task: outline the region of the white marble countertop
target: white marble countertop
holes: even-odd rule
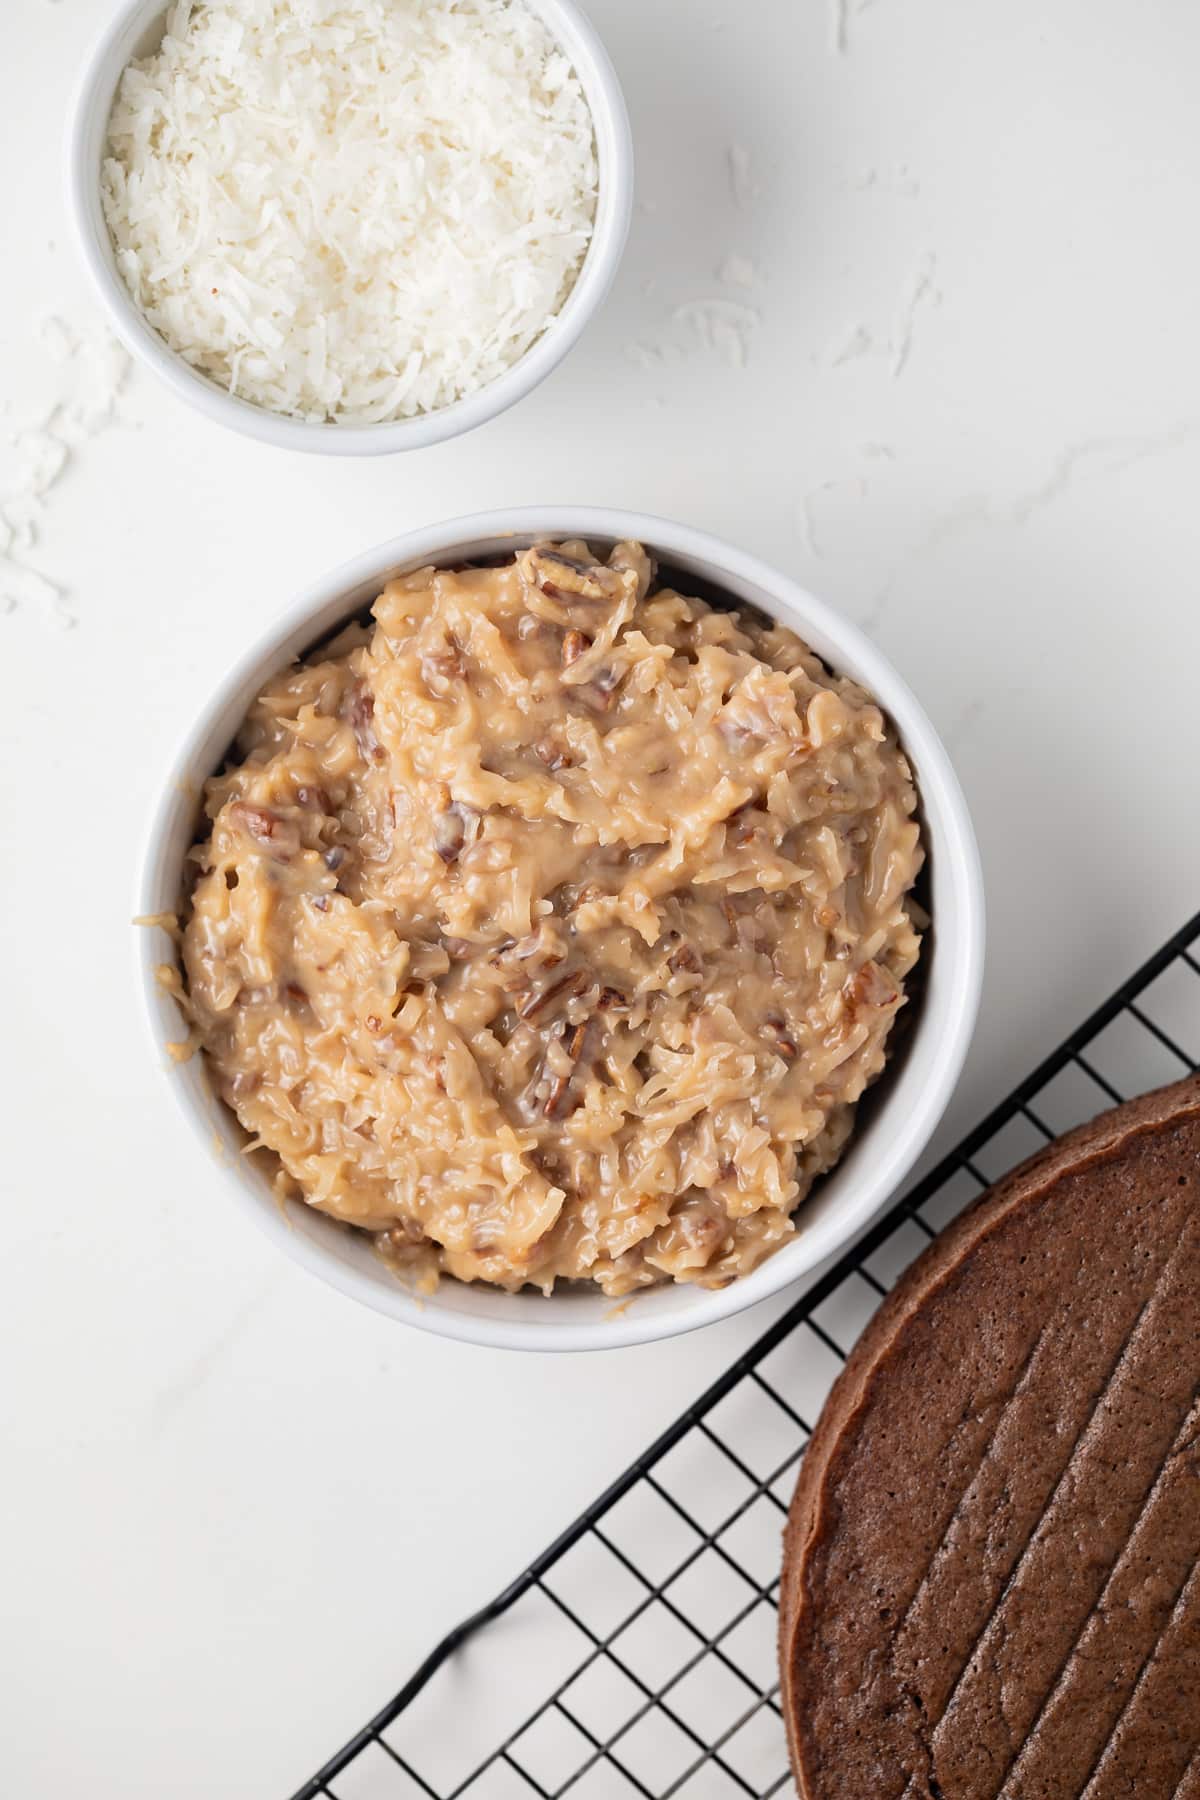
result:
[[[13,1795],[284,1796],[384,1700],[441,1632],[503,1584],[768,1322],[766,1313],[650,1350],[560,1360],[490,1354],[421,1336],[364,1312],[287,1264],[233,1212],[170,1109],[146,1046],[132,978],[129,917],[139,839],[168,752],[227,660],[313,572],[409,525],[469,510],[532,501],[622,504],[689,519],[774,559],[864,623],[920,693],[953,750],[977,821],[990,895],[990,971],[976,1047],[942,1135],[947,1143],[1200,902],[1195,723],[1200,672],[1200,248],[1194,228],[1200,11],[1190,0],[985,0],[592,0],[627,88],[640,161],[636,224],[614,295],[579,349],[534,398],[469,439],[397,460],[351,463],[288,455],[225,435],[135,374],[110,427],[86,439],[50,490],[29,564],[57,583],[78,623],[64,630],[29,577],[0,627],[5,1034],[4,1492],[1,1763]],[[100,330],[62,215],[59,155],[67,96],[108,0],[6,0],[0,79],[6,253],[0,299],[0,436],[83,392],[89,350],[61,362],[60,320],[88,345]],[[0,493],[21,478],[8,442],[0,446]],[[712,299],[736,331],[704,330]]]

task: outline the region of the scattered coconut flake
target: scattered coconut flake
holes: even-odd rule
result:
[[[718,279],[726,284],[748,290],[754,286],[757,278],[755,266],[750,259],[732,251],[723,260],[717,272]]]
[[[751,153],[739,143],[732,143],[728,150],[728,164],[731,193],[735,206],[744,211],[756,196],[758,190],[753,181]]]
[[[830,346],[826,354],[826,360],[831,367],[838,367],[869,353],[873,346],[873,339],[868,329],[860,323],[856,323],[845,330]]]
[[[894,379],[899,377],[906,367],[912,351],[916,318],[923,304],[936,304],[940,297],[935,286],[936,258],[931,251],[923,255],[907,285],[902,300],[900,313],[892,340],[891,374]]]
[[[46,316],[41,323],[39,334],[41,341],[55,362],[64,363],[72,357],[79,347],[79,339],[70,328],[59,316],[52,314]]]
[[[41,496],[53,486],[65,469],[69,456],[69,447],[47,430],[29,430],[16,434],[14,442],[17,453],[17,495],[22,496]]]
[[[830,30],[831,44],[836,54],[844,55],[849,47],[851,17],[861,15],[873,4],[875,0],[830,0]]]
[[[725,299],[688,302],[674,311],[674,319],[691,328],[706,345],[721,355],[731,367],[744,367],[748,357],[749,338],[760,321],[758,312],[751,307]]]
[[[18,494],[5,501],[0,516],[5,528],[4,550],[13,549],[19,552],[27,552],[36,547],[40,527],[45,508],[38,498]]]
[[[40,571],[7,555],[0,558],[0,596],[5,612],[11,612],[20,606],[30,606],[41,609],[63,629],[73,629],[79,621],[70,603],[67,589]]]
[[[76,448],[115,422],[118,400],[132,369],[130,354],[110,332],[90,335],[74,359],[76,377],[71,391],[60,407],[55,427],[67,443]]]
[[[138,306],[171,347],[220,385],[267,409],[315,421],[378,422],[433,411],[475,391],[516,363],[552,323],[575,282],[592,235],[597,179],[593,124],[579,81],[544,21],[520,0],[212,0],[200,7],[176,0],[160,50],[125,69],[111,118],[103,181],[105,211],[122,274]]]
[[[0,600],[6,613],[21,605],[39,607],[61,627],[72,628],[78,621],[66,586],[26,560],[42,535],[51,493],[85,444],[115,420],[117,400],[131,366],[127,353],[106,330],[80,337],[66,322],[54,317],[57,329],[47,334],[45,319],[38,335],[57,372],[56,385],[35,419],[27,419],[7,433],[13,453],[7,491],[0,492]],[[64,360],[56,352],[63,344],[72,346]]]

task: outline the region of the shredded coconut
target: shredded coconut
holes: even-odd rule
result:
[[[873,347],[873,339],[869,330],[862,323],[855,323],[846,327],[828,348],[825,359],[830,367],[839,367],[869,353]]]
[[[720,354],[730,367],[744,367],[748,358],[750,337],[759,323],[759,315],[756,309],[723,298],[692,301],[675,309],[675,321],[690,327],[705,345]]]
[[[28,417],[7,432],[8,455],[0,472],[0,612],[8,613],[23,605],[38,608],[65,629],[78,623],[68,587],[27,560],[43,536],[50,493],[68,469],[73,456],[115,420],[117,402],[131,365],[126,351],[105,331],[91,331],[82,336],[55,314],[42,319],[38,335],[52,363],[57,365],[52,392],[35,417]]]
[[[262,407],[314,421],[378,422],[438,409],[486,384],[517,362],[557,315],[583,263],[594,220],[597,174],[592,120],[578,80],[541,18],[516,0],[176,0],[160,51],[127,67],[112,112],[103,179],[105,211],[123,277],[140,309],[172,348],[223,386]]]
[[[717,271],[718,279],[727,285],[748,289],[754,288],[757,278],[757,272],[755,266],[751,260],[735,252],[731,252],[724,258]]]
[[[731,196],[736,207],[741,210],[745,210],[756,196],[758,191],[753,179],[751,154],[747,148],[736,142],[729,145],[727,155]]]

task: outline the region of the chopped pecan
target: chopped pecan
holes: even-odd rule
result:
[[[374,726],[375,703],[373,695],[360,680],[355,686],[346,712],[361,753],[366,760],[380,762],[384,760],[385,753],[377,737]]]
[[[877,1008],[889,1007],[898,1003],[901,997],[898,985],[888,971],[873,961],[868,961],[857,973],[849,985],[851,1013],[861,1006]]]
[[[626,996],[619,990],[611,986],[603,986],[600,991],[596,1003],[598,1011],[607,1012],[626,1011],[629,1007],[629,1002]]]
[[[567,631],[564,637],[561,650],[561,660],[564,667],[568,667],[580,659],[591,646],[591,641],[582,631],[572,629]]]
[[[272,809],[243,802],[235,802],[230,809],[230,818],[256,845],[278,860],[287,861],[297,854],[301,846],[299,825],[293,820],[286,819]]]
[[[543,1108],[544,1115],[547,1119],[556,1120],[566,1116],[571,1109],[569,1105],[573,1081],[577,1072],[588,1030],[587,1022],[583,1022],[570,1029],[565,1046],[566,1053],[573,1065],[569,1072],[558,1075],[553,1081]]]
[[[765,1021],[773,1036],[776,1046],[785,1059],[791,1061],[798,1055],[798,1046],[789,1032],[784,1019],[778,1015],[769,1015]]]
[[[518,1005],[516,1009],[519,1018],[528,1021],[536,1020],[559,1003],[580,993],[587,984],[586,971],[576,969],[539,991],[530,991]]]
[[[328,814],[331,810],[330,800],[324,789],[315,785],[302,785],[296,788],[296,799],[298,804],[307,809],[315,810]]]
[[[478,814],[471,808],[459,802],[452,802],[434,821],[433,831],[435,852],[445,863],[450,864],[457,860],[467,840],[468,833],[478,820]]]
[[[568,603],[580,600],[592,602],[615,601],[623,595],[625,585],[618,571],[600,564],[580,562],[546,546],[536,546],[525,553],[523,559],[524,571],[533,584],[550,598]]]
[[[696,951],[690,944],[684,943],[668,957],[668,968],[674,973],[702,973],[702,963]]]
[[[424,653],[420,659],[420,672],[426,688],[436,697],[440,696],[452,682],[464,679],[467,674],[467,666],[457,640],[447,636],[445,648]]]
[[[551,772],[556,772],[562,768],[574,766],[574,758],[568,750],[558,744],[549,736],[537,741],[533,746],[533,752]]]
[[[582,906],[593,903],[606,897],[606,890],[596,882],[589,881],[581,884],[571,896],[569,888],[563,896],[568,911],[573,911]]]
[[[592,679],[569,690],[571,697],[578,699],[593,712],[604,714],[610,711],[615,703],[619,686],[623,676],[623,671],[609,667],[596,671]]]
[[[518,941],[513,948],[513,956],[520,961],[536,960],[540,967],[548,970],[562,963],[566,956],[566,950],[560,939],[559,928],[553,928],[543,922],[536,930]]]

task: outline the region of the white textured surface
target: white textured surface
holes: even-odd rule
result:
[[[32,593],[1,620],[6,1244],[0,1437],[6,1451],[0,1752],[14,1794],[283,1796],[388,1694],[435,1636],[515,1571],[765,1323],[763,1314],[670,1345],[583,1360],[513,1360],[411,1335],[319,1288],[222,1209],[148,1066],[133,996],[127,922],[135,850],[164,755],[231,652],[314,570],[425,518],[533,499],[625,504],[689,518],[782,564],[869,625],[949,738],[976,814],[991,898],[991,969],[977,1046],[946,1131],[965,1124],[1200,901],[1194,777],[1200,547],[1200,255],[1192,229],[1200,14],[1190,0],[983,0],[797,0],[594,0],[593,12],[626,82],[640,152],[640,209],[618,288],[580,348],[528,402],[470,438],[389,463],[325,463],[233,439],[135,375],[111,427],[72,452],[24,559],[69,591],[78,625],[64,632]],[[60,216],[59,148],[66,95],[106,0],[8,0],[0,84],[7,277],[0,298],[0,433],[45,416],[71,366],[47,314],[85,336],[95,319]],[[2,446],[0,492],[17,486],[20,460]]]

